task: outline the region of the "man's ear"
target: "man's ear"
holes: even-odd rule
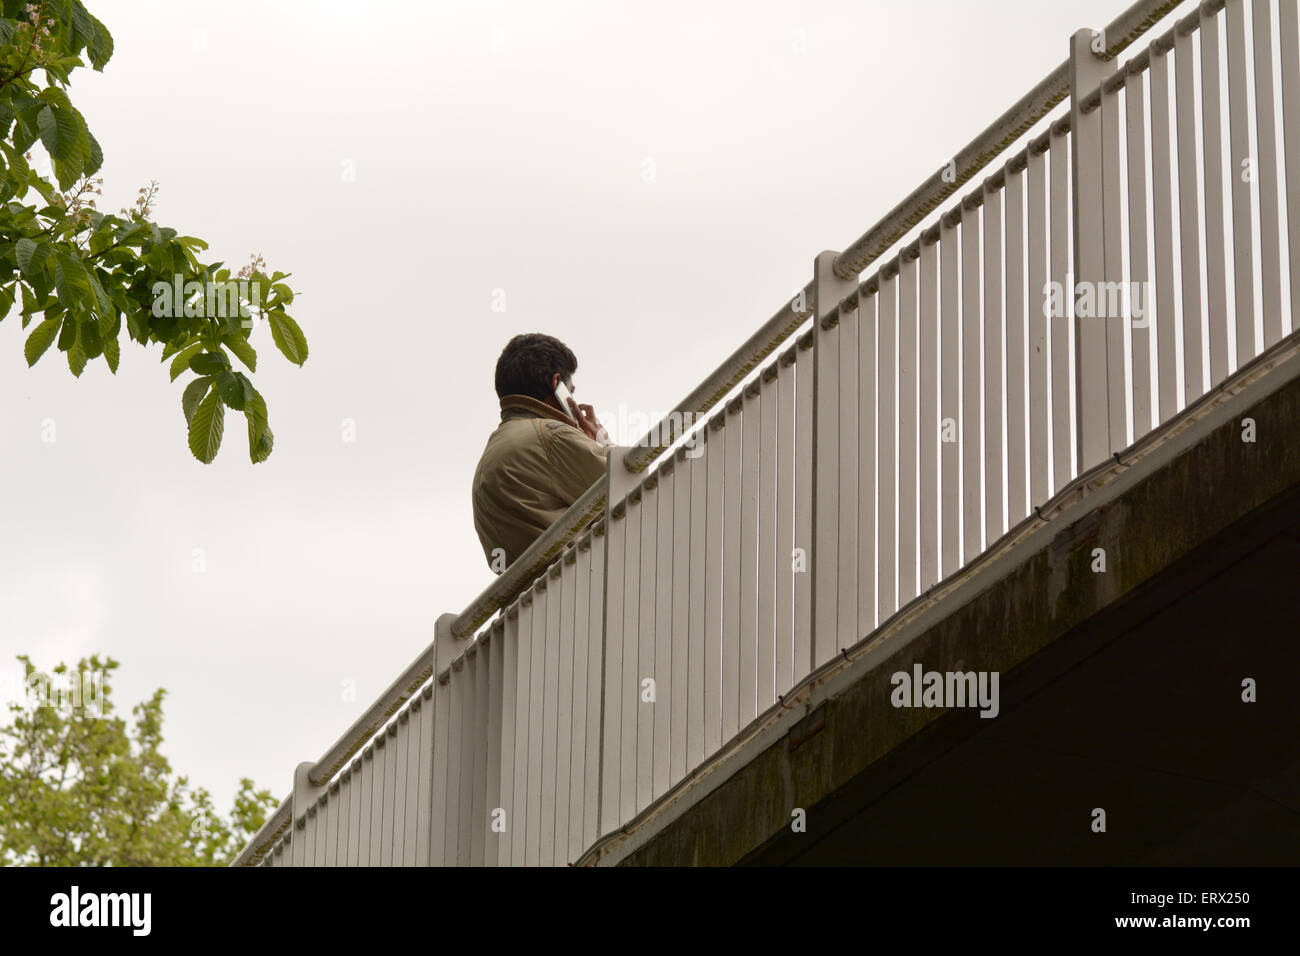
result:
[[[558,386],[562,378],[561,373],[557,372],[553,374],[551,382],[551,391],[554,392]]]

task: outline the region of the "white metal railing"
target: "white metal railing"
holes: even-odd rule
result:
[[[662,456],[667,419],[636,447],[612,451],[609,472],[462,614],[440,617],[435,640],[319,761],[298,766],[292,794],[236,861],[272,865],[557,865],[575,862],[675,790],[809,675],[977,559],[1083,474],[1163,425],[1291,330],[1287,304],[1300,294],[1300,47],[1295,0],[1204,2],[1121,67],[1116,55],[1178,4],[1143,0],[1105,29],[1097,55],[1091,30],[1074,35],[1067,60],[845,252],[818,255],[812,281],[680,404],[674,413],[707,411],[751,378],[701,429],[702,443]],[[1131,302],[1112,318],[1087,318],[1075,282],[1108,296],[1113,283],[1142,282],[1144,327]],[[1068,109],[929,225],[924,219],[1069,96]],[[1046,316],[1050,281],[1064,291],[1062,314]],[[811,317],[811,328],[760,369],[760,363]]]

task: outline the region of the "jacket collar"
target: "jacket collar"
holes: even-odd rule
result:
[[[501,420],[505,421],[512,418],[535,417],[552,419],[568,424],[573,424],[573,420],[568,416],[561,413],[556,409],[532,397],[518,394],[512,394],[500,398]]]

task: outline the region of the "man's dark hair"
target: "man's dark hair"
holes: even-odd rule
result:
[[[544,402],[552,395],[551,382],[553,375],[558,372],[565,379],[577,370],[577,360],[573,352],[557,338],[540,333],[528,333],[514,336],[506,345],[498,360],[495,371],[495,388],[499,397],[515,394],[528,396]]]

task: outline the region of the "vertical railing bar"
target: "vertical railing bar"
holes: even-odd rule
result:
[[[705,423],[699,430],[695,450],[700,455],[692,462],[690,502],[690,617],[688,643],[689,694],[687,720],[687,751],[685,773],[697,766],[705,757],[705,740],[706,610],[706,581],[708,526],[707,522],[709,451],[707,440],[709,429]]]
[[[1225,255],[1227,251],[1224,212],[1224,188],[1223,181],[1220,46],[1219,16],[1203,11],[1200,26],[1200,59],[1203,171],[1205,206],[1205,235],[1207,290],[1206,307],[1209,334],[1210,386],[1215,387],[1227,377],[1229,367],[1228,308]]]
[[[961,231],[962,315],[961,347],[963,356],[961,370],[962,392],[961,419],[959,431],[962,454],[963,520],[962,525],[963,563],[969,562],[982,551],[982,442],[981,365],[982,339],[980,209],[972,203],[962,207]]]
[[[504,832],[495,833],[498,866],[512,866],[512,851],[515,828],[520,817],[515,799],[516,788],[515,775],[519,715],[518,696],[520,659],[519,646],[519,624],[523,611],[516,605],[506,611],[502,639],[503,662],[502,673],[499,791],[498,805],[503,812]]]
[[[1109,454],[1117,453],[1128,447],[1130,430],[1129,401],[1131,390],[1126,377],[1126,347],[1130,336],[1132,300],[1125,282],[1124,255],[1124,185],[1121,166],[1122,144],[1120,119],[1122,87],[1109,91],[1103,91],[1101,99],[1101,135],[1103,239],[1103,271],[1105,286],[1097,290],[1098,317],[1092,320],[1104,324],[1105,370],[1108,418]]]
[[[354,865],[349,855],[352,845],[352,806],[353,788],[351,783],[352,773],[350,767],[345,767],[337,781],[339,789],[338,796],[339,804],[337,808],[339,820],[338,843],[335,865],[342,867]]]
[[[1280,56],[1283,109],[1283,151],[1285,163],[1289,261],[1290,331],[1300,327],[1295,318],[1295,310],[1300,308],[1300,17],[1297,0],[1280,0],[1279,12]]]
[[[574,680],[576,631],[576,608],[578,586],[577,551],[574,547],[562,557],[560,575],[561,595],[559,623],[558,672],[555,774],[554,841],[552,859],[554,865],[565,865],[570,862],[570,822],[572,806],[571,775],[573,761],[575,694]]]
[[[469,787],[472,776],[472,755],[467,736],[472,711],[469,704],[472,693],[472,681],[467,678],[472,664],[467,656],[463,655],[452,664],[449,674],[450,701],[449,726],[450,733],[448,786],[449,798],[447,821],[448,832],[447,865],[466,866],[468,861],[467,845],[469,840],[466,824],[469,816],[467,805],[473,797]],[[376,750],[377,765],[380,753]]]
[[[1075,363],[1077,414],[1077,464],[1081,473],[1110,456],[1111,446],[1108,377],[1108,328],[1103,293],[1106,278],[1105,189],[1104,179],[1102,110],[1084,112],[1081,98],[1094,88],[1111,72],[1109,64],[1093,53],[1093,32],[1084,28],[1071,37],[1070,57],[1072,90],[1071,111],[1072,206],[1075,321]]]
[[[1048,290],[1047,178],[1045,152],[1030,149],[1028,158],[1027,179],[1028,192],[1027,231],[1027,292],[1029,424],[1028,454],[1030,470],[1028,507],[1033,507],[1046,502],[1051,495],[1050,396],[1048,325],[1050,320]]]
[[[686,690],[675,682],[672,647],[674,579],[674,510],[677,473],[670,460],[669,467],[661,468],[657,496],[655,577],[654,581],[656,601],[654,615],[653,672],[656,688],[656,700],[650,707],[653,724],[651,771],[651,799],[658,799],[668,790],[672,721],[676,698]]]
[[[1006,394],[1003,376],[1006,351],[1004,324],[1002,225],[1002,189],[986,183],[983,190],[983,289],[982,302],[984,435],[984,490],[985,540],[990,543],[1000,538],[1006,529],[1003,502],[1005,490],[1003,464],[1003,404]]]
[[[528,803],[531,784],[528,771],[530,750],[529,728],[532,721],[531,698],[533,644],[539,638],[535,636],[537,616],[535,606],[536,585],[520,600],[517,618],[516,644],[515,723],[512,781],[511,810],[507,820],[508,832],[512,834],[510,841],[509,858],[511,867],[527,865]]]
[[[960,384],[960,310],[961,302],[959,282],[960,237],[956,224],[944,219],[940,226],[940,303],[941,315],[939,384],[940,390],[939,456],[941,473],[940,534],[941,561],[940,578],[946,579],[958,570],[962,563],[961,539],[962,511],[961,503]]]
[[[813,337],[810,333],[796,341],[795,384],[795,479],[794,546],[790,558],[794,581],[794,650],[793,679],[796,683],[809,673],[812,667],[812,608],[813,592],[810,565],[814,547],[813,532],[814,429],[813,420],[814,399]]]
[[[606,696],[605,677],[605,601],[608,590],[605,559],[608,536],[609,519],[607,514],[604,524],[595,531],[591,539],[591,573],[596,578],[590,589],[589,631],[586,676],[588,695],[584,772],[583,822],[581,833],[581,848],[591,847],[600,832],[600,793],[603,765],[603,702]]]
[[[643,492],[638,488],[628,499],[626,516],[625,563],[622,583],[624,590],[623,615],[622,677],[615,700],[622,709],[622,736],[618,757],[620,766],[617,797],[619,827],[629,821],[636,814],[637,771],[639,724],[641,656],[640,608],[642,575],[641,555]]]
[[[1174,169],[1172,154],[1173,139],[1170,108],[1169,55],[1153,48],[1150,71],[1154,258],[1155,268],[1157,352],[1157,376],[1159,395],[1158,422],[1165,423],[1178,412],[1177,361],[1178,312],[1176,307],[1173,209],[1173,191]]]
[[[468,817],[468,833],[470,840],[470,866],[484,866],[487,844],[486,839],[490,822],[487,803],[488,758],[490,754],[489,709],[489,674],[493,643],[490,634],[486,640],[480,638],[475,656],[474,683],[471,732],[469,739],[473,753],[474,766],[471,811]]]
[[[1274,79],[1272,64],[1272,33],[1269,0],[1252,0],[1252,43],[1253,51],[1257,162],[1256,172],[1259,191],[1262,317],[1263,335],[1262,349],[1267,349],[1281,339],[1283,326],[1281,293],[1280,172],[1277,156]]]
[[[857,595],[857,631],[864,636],[873,632],[878,620],[876,612],[878,572],[876,503],[877,499],[877,315],[878,293],[859,290],[857,315],[858,337],[858,433],[856,441],[858,450],[858,518],[857,539],[859,543]]]
[[[1058,290],[1049,327],[1050,337],[1052,444],[1052,493],[1059,492],[1073,477],[1072,463],[1074,438],[1071,393],[1070,327],[1073,320],[1074,288],[1069,245],[1069,208],[1072,201],[1069,183],[1070,147],[1066,133],[1053,129],[1049,138],[1050,280],[1054,289]]]
[[[778,441],[777,428],[780,398],[777,366],[774,362],[763,372],[760,399],[759,505],[758,580],[757,692],[756,707],[762,713],[775,702],[777,690],[777,594],[780,583],[777,572],[778,562],[778,475],[781,451]],[[685,587],[674,589],[677,594],[687,593]]]
[[[834,590],[836,629],[834,644],[836,650],[853,646],[866,632],[858,629],[859,532],[859,450],[858,446],[860,397],[859,390],[860,341],[859,322],[856,310],[841,309],[837,328],[838,342],[837,446],[838,472],[837,478],[838,518],[836,524],[838,581]],[[842,285],[836,284],[836,293],[845,292],[842,300],[856,304],[856,280],[849,280]]]
[[[776,631],[774,637],[775,675],[775,693],[784,694],[794,684],[794,605],[795,573],[793,569],[795,505],[795,356],[796,346],[781,354],[777,364],[777,515],[775,547],[775,569]]]
[[[557,852],[556,833],[558,767],[560,638],[564,592],[563,565],[561,561],[554,563],[546,573],[547,582],[545,636],[542,651],[541,763],[540,776],[529,782],[538,786],[540,794],[539,800],[538,866],[555,866]]]
[[[595,647],[592,641],[591,593],[592,575],[592,536],[580,540],[574,561],[573,639],[570,683],[572,699],[571,715],[572,737],[570,744],[570,763],[566,863],[573,863],[587,847],[583,817],[586,810],[586,783],[590,769],[587,758],[590,711],[595,704],[595,696],[591,694],[589,686],[590,665]]]
[[[740,492],[739,587],[739,631],[737,679],[737,729],[746,726],[757,714],[757,660],[759,584],[758,579],[759,547],[759,469],[760,383],[756,382],[746,388],[741,398],[740,428],[742,435],[742,447]]]
[[[1024,170],[1017,168],[1008,170],[1004,190],[1005,283],[1006,393],[1007,524],[1014,527],[1027,513],[1027,401],[1026,312]]]
[[[374,744],[373,773],[371,779],[372,795],[370,842],[370,866],[385,866],[391,864],[391,848],[385,859],[384,846],[385,807],[386,803],[385,794],[390,789],[387,785],[387,744],[386,729],[376,736]]]
[[[601,762],[600,784],[598,788],[598,833],[608,833],[620,825],[619,794],[621,767],[623,695],[620,691],[623,679],[623,657],[624,585],[627,525],[626,504],[621,493],[616,496],[612,489],[607,496],[602,618],[602,678],[600,746]],[[609,482],[627,480],[618,470],[622,465],[612,451],[608,470]]]
[[[528,661],[526,671],[528,678],[527,759],[524,781],[526,797],[525,865],[531,867],[542,866],[542,846],[544,835],[542,814],[543,800],[543,772],[546,694],[546,658],[549,633],[548,625],[550,605],[553,599],[547,574],[545,571],[534,584]]]
[[[485,832],[484,865],[499,866],[502,837],[495,825],[498,819],[497,812],[502,806],[503,801],[501,784],[502,768],[502,741],[504,732],[505,694],[504,682],[506,647],[505,620],[502,616],[493,625],[490,649],[490,666],[488,678],[488,708],[487,729],[489,744],[487,749],[486,784],[484,818],[479,821]],[[412,730],[414,736],[417,729],[413,721]]]
[[[739,731],[739,672],[741,576],[741,563],[744,544],[741,538],[743,426],[739,400],[735,400],[725,411],[726,425],[723,431],[725,450],[723,509],[723,538],[722,651],[721,672],[722,709],[721,742],[728,742]]]
[[[417,692],[409,705],[409,720],[406,763],[407,771],[403,851],[401,865],[409,867],[417,865],[418,844],[423,835],[419,822],[420,813],[419,794],[422,766],[421,758],[423,697]]]
[[[886,620],[897,608],[896,582],[898,554],[896,513],[897,463],[896,457],[898,417],[896,399],[898,323],[897,300],[897,269],[893,268],[881,282],[878,297],[878,340],[877,363],[878,440],[877,461],[878,590],[879,620]]]
[[[918,265],[915,253],[910,247],[899,258],[899,302],[897,343],[898,351],[898,403],[896,412],[898,423],[898,517],[897,521],[898,551],[897,579],[898,585],[898,606],[904,606],[918,594],[918,535],[917,531],[918,465]]]
[[[1250,148],[1250,119],[1248,112],[1245,0],[1228,0],[1225,13],[1228,79],[1228,101],[1230,156],[1229,171],[1231,187],[1234,282],[1236,352],[1233,368],[1239,368],[1256,356],[1253,246],[1254,226],[1251,189],[1255,164]]]
[[[693,585],[691,570],[692,492],[695,472],[698,468],[698,458],[691,457],[701,446],[679,448],[677,453],[674,480],[673,522],[671,659],[672,693],[670,716],[670,756],[668,772],[668,786],[674,786],[685,776],[688,760],[688,714],[691,690],[690,654],[689,639],[693,607],[691,600]]]
[[[406,797],[408,788],[410,740],[410,710],[404,707],[399,713],[395,724],[397,732],[395,737],[390,739],[390,747],[394,747],[394,780],[395,784],[392,835],[392,865],[399,867],[404,865],[406,838],[405,828],[406,822]]]
[[[1204,320],[1202,311],[1200,254],[1200,213],[1196,155],[1195,101],[1193,37],[1189,32],[1175,37],[1175,98],[1178,164],[1180,249],[1184,384],[1184,406],[1199,398],[1204,393],[1204,376],[1202,360],[1202,328]]]
[[[1131,352],[1133,436],[1135,441],[1151,430],[1153,398],[1150,363],[1153,329],[1151,281],[1148,268],[1147,199],[1146,120],[1143,73],[1130,71],[1125,78],[1125,115],[1129,240],[1129,278],[1133,297],[1130,332]]]
[[[655,711],[658,701],[647,701],[645,680],[652,679],[659,683],[655,673],[656,643],[656,607],[658,512],[659,486],[657,472],[655,476],[642,485],[638,603],[638,614],[636,620],[637,646],[637,668],[633,688],[636,710],[634,801],[634,813],[639,813],[649,805],[652,791]]]
[[[938,242],[923,240],[920,247],[919,278],[918,362],[919,393],[917,426],[919,465],[919,551],[920,571],[919,588],[923,593],[939,580],[939,394],[940,366]]]

